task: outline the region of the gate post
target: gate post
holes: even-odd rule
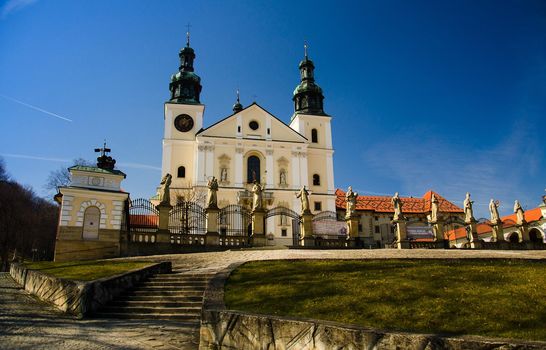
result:
[[[170,233],[169,228],[169,215],[173,205],[166,203],[161,203],[155,207],[159,212],[159,219],[158,230],[156,236],[156,243],[171,243]]]
[[[205,244],[208,245],[215,245],[215,246],[219,245],[218,221],[218,217],[220,209],[210,207],[205,210],[206,214],[206,231]]]
[[[430,222],[432,226],[434,234],[434,241],[439,243],[440,245],[444,240],[444,228],[443,221],[439,220],[434,221],[436,222]]]
[[[477,249],[481,248],[481,243],[478,238],[476,221],[472,216],[471,220],[466,222],[467,238],[470,244],[470,248]]]
[[[397,249],[409,249],[410,247],[409,242],[407,238],[406,222],[407,221],[403,218],[397,220],[393,220],[392,223],[396,225],[396,233],[397,239],[396,243],[397,245]]]
[[[499,243],[505,242],[502,221],[501,222],[500,220],[496,222],[492,222],[491,229],[492,227],[492,241]]]
[[[264,224],[265,216],[266,211],[261,208],[257,208],[252,211],[252,229],[251,244],[254,246],[265,246],[266,241]]]
[[[313,236],[313,231],[312,224],[313,214],[309,211],[305,211],[301,216],[301,230],[300,235],[301,233],[300,245],[306,247],[315,246],[315,240]]]

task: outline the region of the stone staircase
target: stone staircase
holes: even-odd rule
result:
[[[215,274],[208,272],[174,272],[174,273],[154,275],[121,295],[94,315],[98,318],[105,318],[172,320],[187,323],[199,324],[204,292],[208,282]]]

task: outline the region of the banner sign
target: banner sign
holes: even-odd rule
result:
[[[323,235],[342,236],[346,236],[348,231],[346,222],[342,221],[328,220],[323,220],[319,221],[312,222],[313,228],[313,235]]]
[[[407,231],[407,237],[410,238],[432,238],[434,237],[434,233],[432,227],[428,226],[408,226],[406,227]]]

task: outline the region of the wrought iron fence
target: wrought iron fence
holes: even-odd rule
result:
[[[232,236],[249,237],[251,233],[252,214],[249,210],[242,206],[233,204],[235,205],[229,205],[221,209],[218,216],[218,229],[221,237]]]
[[[206,214],[205,209],[195,202],[186,201],[182,201],[172,208],[169,214],[169,223],[168,228],[171,234],[180,235],[206,235]]]
[[[159,212],[149,200],[142,198],[137,198],[139,199],[130,200],[128,204],[128,226],[131,233],[137,232],[150,233],[157,231],[159,219]]]

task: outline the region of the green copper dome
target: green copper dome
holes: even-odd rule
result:
[[[293,97],[295,113],[314,114],[322,115],[325,114],[323,108],[323,102],[324,98],[322,90],[315,82],[314,77],[314,65],[312,61],[308,59],[307,54],[304,59],[299,64],[301,82],[295,89],[293,93]]]
[[[175,103],[196,104],[200,103],[200,93],[202,89],[200,77],[194,73],[193,63],[196,56],[194,50],[189,45],[189,37],[188,39],[186,47],[182,48],[179,53],[180,61],[179,71],[171,76],[169,87],[171,94],[170,101]]]

